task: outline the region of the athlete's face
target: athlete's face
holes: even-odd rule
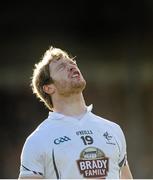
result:
[[[67,96],[71,94],[72,94],[80,92],[85,88],[86,82],[83,77],[76,63],[76,62],[69,58],[62,58],[58,60],[53,60],[49,65],[50,75],[54,82],[54,84],[59,94]]]

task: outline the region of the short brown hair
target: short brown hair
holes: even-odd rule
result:
[[[53,83],[53,81],[51,77],[50,76],[49,65],[51,61],[55,59],[57,60],[63,57],[69,58],[69,56],[67,52],[62,50],[58,48],[56,48],[51,46],[44,54],[42,58],[35,66],[33,70],[33,74],[31,80],[32,80],[31,84],[33,93],[37,96],[36,97],[40,99],[40,101],[44,102],[44,103],[49,110],[52,110],[53,106],[52,100],[49,94],[48,94],[43,91],[43,87],[44,85]]]

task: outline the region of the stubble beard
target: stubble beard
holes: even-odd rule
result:
[[[73,94],[77,94],[81,93],[85,88],[86,86],[86,82],[83,78],[81,81],[77,82],[74,81],[70,82],[66,82],[66,81],[59,83],[55,83],[58,91],[59,95],[67,97],[73,95]]]

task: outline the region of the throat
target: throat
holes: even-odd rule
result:
[[[82,93],[81,94],[75,95],[72,96],[68,98],[62,97],[54,99],[53,98],[54,102],[53,100],[54,107],[54,111],[65,115],[68,116],[73,116],[78,117],[83,115],[81,114],[83,114],[87,111],[87,107],[84,100]]]

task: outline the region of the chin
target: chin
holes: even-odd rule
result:
[[[69,83],[65,82],[58,84],[60,83],[56,83],[56,87],[59,94],[63,96],[69,96],[73,94],[77,94],[80,93],[85,89],[86,85],[86,81],[83,79],[79,81],[73,81],[70,83],[71,82],[67,82]]]
[[[86,86],[86,81],[84,80],[82,81],[81,81],[78,83],[76,83],[72,84],[72,89],[77,92],[80,92],[84,90]]]

